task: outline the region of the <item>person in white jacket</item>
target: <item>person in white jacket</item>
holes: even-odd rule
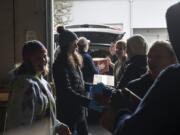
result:
[[[47,75],[48,71],[48,63],[47,50],[41,42],[36,40],[32,40],[25,43],[23,47],[22,52],[23,61],[21,65],[12,72],[13,74],[10,83],[9,87],[10,92],[9,101],[7,108],[7,115],[5,127],[5,134],[20,134],[33,135],[31,134],[38,135],[54,135],[57,133],[60,135],[71,135],[71,132],[67,126],[56,119],[56,113],[55,102],[54,98],[52,94],[52,90],[48,82],[44,79],[44,75]]]

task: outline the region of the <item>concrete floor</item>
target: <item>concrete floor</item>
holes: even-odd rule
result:
[[[89,135],[111,135],[111,133],[106,130],[102,127],[100,126],[99,121],[100,116],[101,118],[101,113],[98,113],[92,110],[89,110],[89,111],[88,115],[89,113],[87,120],[88,121]]]
[[[90,124],[89,127],[89,132],[90,134],[88,135],[112,135],[110,133],[99,125],[97,124]]]

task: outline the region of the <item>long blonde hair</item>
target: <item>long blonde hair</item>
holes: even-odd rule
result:
[[[83,59],[81,55],[76,51],[75,52],[71,54],[69,52],[68,56],[68,60],[70,63],[70,65],[71,63],[73,67],[76,68],[77,66],[81,68],[82,68],[83,64]]]

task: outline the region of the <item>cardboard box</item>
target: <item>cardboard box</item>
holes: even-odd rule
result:
[[[109,71],[109,63],[107,59],[108,58],[93,58],[93,60],[95,64],[99,69],[101,74],[103,74]]]

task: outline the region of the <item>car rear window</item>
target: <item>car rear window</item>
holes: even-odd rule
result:
[[[90,43],[96,43],[109,44],[115,40],[119,38],[120,38],[121,35],[117,34],[110,33],[100,32],[92,32],[88,31],[90,32],[75,32],[78,36],[79,37],[84,36],[92,42]]]

